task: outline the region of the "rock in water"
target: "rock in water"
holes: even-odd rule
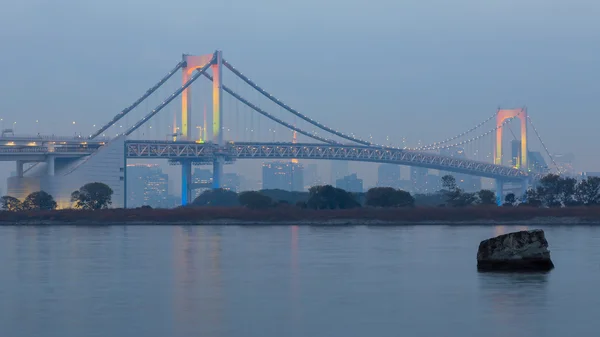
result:
[[[551,260],[547,241],[543,230],[532,230],[509,233],[485,240],[480,243],[477,255],[477,264],[478,270],[487,271],[548,271],[554,268],[554,264]]]

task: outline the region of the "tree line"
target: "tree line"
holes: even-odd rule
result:
[[[113,190],[107,185],[103,183],[95,182],[86,184],[71,194],[71,200],[75,209],[90,210],[107,209],[112,203]],[[20,211],[55,210],[58,206],[52,195],[44,191],[38,191],[30,194],[22,201],[12,196],[6,196],[0,197],[0,206],[2,210],[15,212]]]
[[[253,209],[264,209],[284,205],[292,205],[304,209],[348,209],[362,207],[396,208],[403,207],[413,207],[419,202],[423,205],[448,207],[487,206],[496,205],[496,196],[493,191],[485,189],[472,193],[467,192],[459,188],[454,177],[446,174],[442,179],[442,190],[429,195],[411,194],[406,191],[389,187],[373,187],[365,193],[353,193],[328,185],[310,187],[309,192],[293,192],[278,190],[249,191],[238,193],[225,189],[206,190],[192,202],[192,206],[214,206],[223,207],[242,206]],[[552,173],[543,177],[519,199],[512,193],[505,196],[503,205],[507,207],[521,206],[536,207],[554,207],[593,206],[600,205],[600,177],[589,177],[579,181],[575,178],[563,177]],[[75,209],[96,210],[109,208],[112,203],[113,190],[104,183],[95,182],[86,184],[71,194],[71,201]],[[0,197],[0,207],[7,211],[52,210],[57,209],[57,204],[53,197],[44,191],[31,192],[23,201],[10,196]]]
[[[304,209],[313,209],[317,210],[330,209],[348,209],[362,207],[379,207],[383,208],[400,207],[414,207],[416,198],[407,191],[390,187],[377,187],[369,189],[366,193],[353,193],[328,185],[312,186],[308,192],[293,192],[278,190],[272,190],[250,191],[238,193],[228,190],[220,189],[206,190],[193,201],[191,206],[216,206],[223,207],[242,206],[254,209],[262,209],[291,204]],[[492,191],[484,190],[474,194],[466,193],[457,187],[456,182],[452,176],[444,176],[442,180],[444,184],[445,190],[441,191],[443,202],[454,207],[477,204],[488,205],[495,205],[495,196]]]
[[[232,191],[220,189],[205,191],[193,201],[192,206],[219,206],[223,207],[242,206],[254,209],[264,209],[281,205],[293,205],[306,209],[345,209],[361,207],[378,207],[382,208],[401,207],[414,207],[419,201],[430,206],[447,207],[490,206],[497,204],[495,191],[485,189],[475,192],[467,192],[458,187],[455,178],[451,175],[446,175],[441,178],[442,182],[442,189],[435,193],[427,195],[418,194],[412,195],[406,191],[389,187],[375,187],[370,189],[365,193],[352,193],[329,185],[315,186],[310,188],[308,192],[293,192],[278,190],[270,190],[252,191],[237,193]],[[550,174],[542,178],[519,199],[512,193],[506,194],[502,206],[509,207],[521,206],[540,207],[550,207],[591,206],[600,204],[600,177],[589,177],[580,181],[571,178]]]

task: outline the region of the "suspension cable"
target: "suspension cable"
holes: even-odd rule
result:
[[[560,170],[559,166],[558,166],[553,157],[550,153],[548,149],[542,139],[534,125],[531,118],[530,119],[529,114],[527,117],[529,122],[532,127],[534,131],[534,132],[541,143],[546,153],[550,159],[557,169],[558,172],[561,173]]]
[[[112,126],[136,107],[160,87],[177,71],[184,66],[185,62],[181,61],[165,76],[158,82],[154,86],[149,89],[139,98],[133,103],[118,114],[108,123],[102,127],[90,136],[89,139],[92,139],[103,133],[105,131]]]
[[[188,81],[179,88],[171,95],[169,96],[153,110],[144,117],[125,132],[124,134],[128,135],[144,124],[160,111],[166,106],[174,99],[177,97],[199,77],[215,62],[216,58],[216,52],[210,61],[196,72]]]
[[[501,124],[492,129],[491,129],[484,133],[472,138],[471,139],[448,145],[439,146],[435,146],[426,148],[421,147],[417,148],[406,148],[409,150],[418,151],[422,151],[437,150],[450,148],[467,144],[482,138],[499,129],[500,129],[506,125],[520,114],[520,112],[513,117],[508,118],[504,120]]]
[[[475,126],[471,128],[466,131],[442,141],[433,143],[415,148],[415,150],[418,150],[427,148],[441,145],[452,141],[462,137],[474,131],[482,126],[486,123],[491,120],[498,115],[500,109],[497,109],[495,113],[486,119]]]
[[[305,115],[300,113],[294,109],[284,103],[260,87],[254,82],[244,75],[224,59],[222,61],[225,66],[237,76],[264,96],[289,112],[299,117],[309,123],[321,129],[337,136],[360,144],[372,146],[380,146],[370,142],[342,133],[326,126],[310,118]]]
[[[272,120],[290,129],[309,137],[326,143],[333,144],[339,144],[339,142],[319,136],[303,130],[292,125],[270,114],[263,110],[258,107],[231,90],[228,86],[222,85],[222,89],[229,94],[241,102],[255,111]],[[204,73],[202,74],[211,81],[213,81],[213,77],[208,74]]]

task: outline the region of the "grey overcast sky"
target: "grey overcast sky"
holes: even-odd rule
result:
[[[89,124],[105,122],[133,100],[161,76],[185,53],[204,54],[221,48],[225,57],[278,96],[315,118],[344,131],[367,137],[370,133],[389,134],[395,139],[436,141],[462,131],[489,116],[498,107],[525,106],[552,152],[571,152],[575,154],[578,170],[600,170],[600,159],[595,141],[600,120],[598,112],[600,32],[600,2],[593,0],[370,0],[309,0],[297,1],[275,0],[168,1],[150,0],[4,0],[0,6],[0,116],[8,123],[17,122],[22,131],[34,131],[33,123],[39,118],[45,133],[68,134],[71,120],[84,121]]]

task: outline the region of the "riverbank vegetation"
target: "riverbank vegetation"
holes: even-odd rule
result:
[[[42,191],[33,193],[22,201],[8,196],[1,197],[0,222],[32,221],[81,222],[150,222],[157,223],[196,222],[220,220],[256,222],[299,221],[316,222],[334,220],[376,220],[388,222],[459,221],[493,220],[498,221],[528,220],[541,217],[574,218],[585,220],[600,221],[600,206],[600,191],[600,178],[592,177],[579,181],[555,175],[545,176],[521,199],[512,194],[505,196],[503,207],[496,206],[496,197],[493,191],[483,190],[471,194],[459,189],[452,175],[442,177],[442,191],[427,195],[412,195],[408,192],[387,187],[377,187],[360,194],[351,193],[329,185],[312,187],[308,192],[293,192],[278,190],[251,191],[238,193],[226,190],[207,190],[195,199],[191,205],[172,209],[153,209],[146,206],[135,209],[110,209],[112,190],[102,183],[87,184],[72,194],[73,209],[56,210],[56,204],[50,195]]]

